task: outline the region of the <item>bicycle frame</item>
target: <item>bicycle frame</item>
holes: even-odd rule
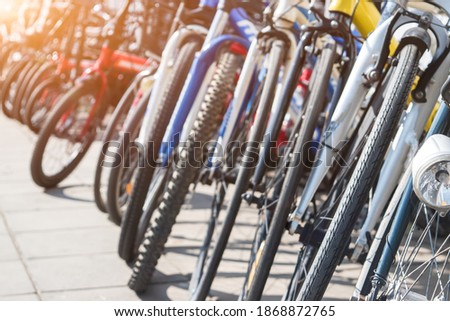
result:
[[[417,149],[421,135],[435,105],[431,103],[432,99],[439,96],[439,85],[428,87],[427,93],[430,98],[430,104],[412,104],[407,111],[403,122],[396,136],[383,165],[377,185],[383,188],[376,188],[373,195],[367,218],[364,223],[360,231],[360,235],[356,241],[353,257],[356,259],[362,252],[368,250],[367,233],[373,230],[381,215],[404,170],[406,165],[410,162]],[[442,84],[448,73],[440,72],[433,77],[431,81],[437,84]],[[443,64],[443,68],[450,68],[450,56],[448,56]]]
[[[172,34],[165,47],[161,57],[160,65],[155,75],[155,81],[154,85],[139,134],[136,140],[139,143],[144,146],[150,133],[151,125],[155,120],[153,116],[155,114],[154,110],[159,104],[161,100],[169,80],[173,65],[174,58],[178,49],[188,38],[195,37],[205,38],[208,34],[208,30],[205,26],[191,24],[179,29]],[[214,0],[202,0],[199,7],[203,7],[212,9],[217,7],[218,2]]]
[[[255,37],[253,30],[249,29],[247,24],[243,27],[238,27],[238,33],[247,35],[246,37],[231,35],[221,35],[229,20],[232,26],[245,25],[241,22],[247,20],[245,11],[235,8],[228,12],[220,4],[209,31],[206,37],[201,51],[197,56],[194,61],[183,89],[176,106],[161,146],[160,153],[163,168],[167,167],[171,155],[181,138],[188,130],[192,126],[194,119],[191,115],[196,115],[201,105],[201,100],[206,90],[206,85],[210,82],[212,75],[209,71],[219,50],[230,43],[237,43],[248,49],[251,38]]]
[[[403,176],[402,180],[408,183],[400,183],[382,220],[359,277],[351,300],[360,300],[365,298],[370,294],[372,299],[376,299],[378,292],[385,284],[392,264],[410,220],[410,215],[416,206],[420,202],[414,193],[411,175],[411,169],[409,166]],[[424,141],[431,136],[438,133],[445,133],[448,128],[448,120],[450,116],[450,109],[446,102],[442,102]],[[371,277],[373,272],[375,277]],[[390,246],[384,245],[384,242]]]
[[[335,111],[331,117],[331,121],[324,138],[313,168],[310,175],[297,208],[289,217],[290,223],[289,233],[294,234],[319,186],[332,164],[342,144],[346,139],[352,123],[370,88],[367,84],[367,73],[373,70],[373,57],[377,57],[383,50],[386,38],[392,33],[399,28],[409,23],[417,21],[410,17],[398,13],[384,22],[370,35],[359,54]],[[428,81],[426,102],[414,101],[411,110],[424,110],[422,116],[426,116],[423,125],[425,125],[427,119],[426,111],[430,113],[439,94],[439,90],[446,78],[444,74],[449,70],[450,59],[445,59],[442,63],[441,68],[433,74],[434,81]],[[441,28],[432,26],[431,30],[436,36],[438,47],[433,62],[441,58],[448,46],[446,32]],[[400,157],[393,157],[395,166],[403,166],[404,162],[400,162]],[[415,113],[410,113],[411,122],[416,123]],[[392,174],[386,171],[382,173],[392,181]],[[394,152],[399,152],[403,148],[397,148]],[[387,193],[384,185],[382,193]],[[421,122],[417,121],[417,126],[420,127]],[[406,144],[406,138],[400,142]],[[435,19],[434,23],[441,24]]]
[[[71,60],[73,59],[68,59],[65,55],[61,54],[62,55],[57,55],[53,61],[57,66],[55,73],[58,76],[65,75],[78,66],[78,62]],[[92,66],[94,62],[89,60],[83,60],[79,63],[80,69],[85,70]]]
[[[368,0],[333,0],[330,4],[328,8],[329,12],[336,12],[344,14],[350,17],[353,16],[353,22],[359,32],[363,38],[367,38],[371,32],[375,29],[380,19],[380,14],[378,10],[372,2]]]
[[[226,115],[222,124],[213,154],[208,163],[208,167],[213,169],[209,173],[210,180],[214,176],[215,171],[218,166],[214,166],[221,153],[230,142],[232,135],[243,115],[250,107],[254,97],[255,92],[249,97],[249,89],[253,87],[249,84],[259,82],[255,79],[255,74],[261,67],[263,54],[258,45],[258,39],[254,39],[251,44],[238,82],[236,88],[231,105],[228,107]],[[296,38],[291,31],[295,24],[304,25],[309,22],[302,12],[295,7],[298,1],[283,0],[279,2],[276,10],[274,13],[275,28],[281,30],[290,40],[290,44],[288,54],[286,58],[285,67],[286,71],[290,68],[295,51]],[[287,80],[287,73],[284,73],[277,90],[274,102],[278,102],[281,98],[282,89],[285,85]],[[278,114],[281,107],[279,103],[274,103],[273,114]],[[259,33],[262,34],[271,29],[266,27]],[[269,132],[275,124],[271,124],[267,127]],[[280,19],[282,15],[287,19]],[[273,123],[273,118],[270,122]]]
[[[128,0],[126,4],[122,10],[114,31],[111,37],[106,41],[101,50],[99,57],[92,66],[86,69],[79,78],[76,79],[76,83],[80,83],[91,82],[100,84],[100,89],[95,100],[94,104],[90,110],[80,135],[86,135],[90,128],[91,124],[101,108],[102,100],[106,93],[108,84],[108,75],[115,74],[136,74],[152,64],[152,59],[149,59],[126,53],[118,50],[119,43],[117,41],[114,36],[122,30],[124,21],[123,19],[131,0]]]

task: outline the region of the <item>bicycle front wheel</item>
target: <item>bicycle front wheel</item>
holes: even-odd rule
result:
[[[256,113],[256,117],[250,132],[249,138],[244,153],[238,175],[236,181],[235,189],[231,198],[224,221],[221,227],[218,238],[208,262],[204,273],[201,278],[199,283],[193,294],[191,299],[196,300],[205,300],[208,294],[220,264],[240,208],[242,201],[242,195],[247,191],[254,168],[257,161],[254,158],[255,152],[259,152],[259,145],[263,139],[264,131],[268,119],[275,95],[278,82],[278,75],[281,69],[285,47],[283,43],[278,42],[274,42],[268,54],[268,58],[269,64],[265,79],[262,84],[263,88]]]
[[[350,241],[351,232],[362,209],[368,198],[369,193],[381,168],[386,153],[394,134],[403,109],[406,105],[408,95],[411,91],[414,79],[418,71],[418,65],[421,55],[416,45],[407,45],[399,53],[398,62],[392,73],[384,101],[371,132],[335,214],[298,296],[297,300],[320,300],[323,296],[325,291],[338,264],[344,255]]]
[[[189,191],[190,186],[198,176],[202,168],[201,164],[206,158],[208,150],[205,144],[213,137],[219,126],[224,113],[228,97],[232,92],[235,76],[240,63],[239,56],[231,53],[225,52],[219,59],[213,80],[209,86],[197,119],[186,143],[186,147],[179,154],[179,159],[165,190],[154,220],[147,230],[145,238],[139,250],[139,255],[133,269],[133,274],[128,286],[136,291],[143,291],[149,284],[157,263],[171,232],[173,226]]]
[[[118,144],[114,161],[120,161],[112,167],[109,173],[109,177],[107,183],[105,204],[110,220],[120,226],[125,211],[129,203],[132,186],[134,181],[133,178],[137,171],[139,156],[136,149],[130,149],[130,144],[135,141],[139,133],[146,108],[147,107],[151,92],[147,92],[144,97],[141,97],[131,118],[126,120],[127,123],[123,131],[118,138]]]
[[[103,185],[109,172],[104,170],[103,164],[105,160],[107,152],[111,142],[115,142],[116,141],[128,113],[135,101],[141,99],[142,93],[137,93],[134,86],[132,84],[127,90],[122,97],[116,108],[115,108],[107,127],[102,138],[102,149],[97,160],[96,171],[94,177],[94,199],[98,209],[103,212],[107,213],[106,200],[106,190]]]
[[[36,184],[45,188],[50,188],[55,186],[67,177],[74,170],[85,155],[96,136],[97,125],[96,114],[92,120],[90,113],[92,108],[101,102],[98,101],[100,87],[98,83],[86,82],[74,88],[59,100],[52,113],[46,121],[38,137],[32,157],[31,164],[31,174],[33,179]]]
[[[393,272],[390,276],[382,294],[378,299],[383,300],[408,301],[448,301],[450,292],[450,271],[448,266],[450,254],[450,216],[447,212],[446,216],[428,207],[424,203],[419,203],[416,207],[416,211],[411,213],[412,223],[406,231],[403,244],[398,250],[396,254],[396,261],[393,265]]]
[[[136,258],[137,252],[137,248],[141,242],[137,236],[139,233],[139,227],[143,225],[145,230],[153,210],[151,205],[146,204],[153,177],[156,170],[156,164],[149,164],[150,161],[155,162],[158,154],[168,125],[182,90],[192,64],[196,53],[200,45],[198,41],[187,43],[181,48],[177,56],[173,71],[159,106],[157,106],[154,117],[155,120],[150,131],[150,137],[147,137],[148,141],[147,149],[143,155],[139,155],[139,162],[143,165],[136,168],[135,179],[132,189],[131,196],[121,223],[121,231],[118,251],[121,258],[128,262],[132,261]]]
[[[298,135],[295,139],[292,137],[295,142],[292,152],[289,152],[284,156],[292,159],[286,159],[279,165],[287,167],[285,177],[275,184],[275,197],[277,197],[277,202],[276,207],[266,210],[264,215],[271,218],[269,227],[264,223],[260,229],[268,229],[267,235],[262,238],[254,245],[255,251],[255,255],[250,261],[252,274],[248,276],[247,293],[244,297],[247,300],[260,300],[280,243],[285,230],[288,215],[295,201],[300,180],[305,173],[306,168],[305,163],[308,153],[308,143],[313,140],[314,131],[317,126],[320,114],[325,108],[327,102],[326,93],[336,56],[335,46],[329,46],[323,49],[315,65],[303,108],[303,117],[301,117],[295,127],[299,126]],[[295,166],[287,165],[287,161]],[[265,231],[260,234],[266,234]]]

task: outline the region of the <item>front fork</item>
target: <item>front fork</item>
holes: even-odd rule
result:
[[[373,66],[383,66],[379,59],[379,54],[390,49],[386,44],[386,39],[391,39],[391,33],[404,24],[411,22],[417,22],[417,19],[409,16],[397,15],[387,20],[383,23],[372,33],[364,44],[351,72],[349,78],[334,112],[326,132],[309,178],[305,187],[299,204],[293,213],[289,217],[290,222],[289,233],[294,234],[302,223],[310,203],[324,178],[327,174],[329,169],[337,158],[340,157],[339,152],[346,140],[347,136],[358,111],[371,87],[367,85],[369,80],[379,71],[374,69]],[[442,40],[443,33],[437,28],[437,33]],[[376,77],[377,82],[381,77]],[[406,41],[413,41],[409,39]]]
[[[197,115],[201,105],[198,95],[204,83],[210,83],[206,77],[210,68],[217,56],[217,53],[226,45],[230,43],[236,43],[241,45],[247,49],[250,45],[249,41],[241,37],[230,35],[223,35],[213,40],[211,44],[198,55],[194,61],[184,87],[180,96],[169,124],[168,129],[163,140],[169,146],[162,146],[160,152],[163,160],[163,164],[166,165],[174,148],[177,146],[180,140],[180,133],[184,136],[189,131],[193,121],[186,122],[187,118],[193,116]]]
[[[419,139],[428,120],[435,106],[433,103],[438,100],[439,96],[440,85],[444,83],[447,77],[446,73],[438,72],[433,76],[427,89],[427,102],[423,103],[419,102],[414,102],[409,108],[393,142],[382,168],[375,192],[372,198],[368,214],[355,245],[353,253],[353,259],[357,260],[361,253],[367,251],[369,244],[366,236],[368,232],[373,230],[381,215],[401,176],[405,166],[399,166],[399,164],[407,164],[410,160],[408,156],[415,153]],[[442,70],[450,70],[450,55],[448,55],[441,66]]]
[[[253,40],[251,44],[239,79],[233,97],[232,103],[222,124],[216,146],[208,165],[212,168],[209,174],[209,181],[213,178],[217,168],[217,160],[227,148],[233,133],[236,129],[237,124],[244,109],[245,100],[248,95],[251,82],[255,76],[254,72],[260,69],[262,61],[262,51],[259,38],[267,31],[271,32],[271,28],[266,28],[260,32],[258,38]],[[286,57],[285,70],[290,70],[293,56],[295,56],[295,45],[296,41],[291,32],[286,31],[282,31],[281,37],[288,43],[288,51]],[[281,83],[278,87],[274,101],[279,101],[282,87],[283,89],[288,82],[285,72]],[[278,107],[272,110],[278,114]]]
[[[160,103],[166,87],[168,83],[176,55],[177,50],[183,42],[192,37],[200,37],[206,35],[207,31],[204,27],[196,26],[188,26],[177,31],[171,36],[163,52],[158,70],[155,75],[155,80],[150,98],[144,117],[137,141],[138,142],[144,145],[149,134],[152,125],[155,120],[154,118],[156,109]]]
[[[352,296],[352,300],[362,300],[370,294],[370,299],[377,299],[379,291],[384,287],[390,268],[403,236],[410,221],[410,216],[415,206],[419,201],[414,194],[413,189],[411,176],[411,169],[409,166],[403,176],[402,182],[407,179],[407,183],[400,183],[386,212],[377,231],[374,241],[369,251],[365,262]],[[440,107],[435,117],[432,125],[425,139],[437,133],[444,133],[448,126],[448,120],[450,116],[450,109],[447,103],[441,103]],[[386,247],[384,244],[390,244]],[[386,234],[389,230],[389,235]]]
[[[366,95],[369,89],[364,83],[365,79],[364,74],[368,71],[368,67],[374,63],[373,55],[381,50],[382,44],[386,34],[389,24],[385,23],[375,30],[364,44],[351,72],[331,119],[330,123],[325,134],[319,150],[318,155],[302,194],[301,200],[295,211],[290,215],[289,219],[291,223],[289,227],[289,233],[294,234],[302,221],[307,209],[322,181],[326,175],[337,153],[337,149],[340,143],[346,138],[348,130],[351,126],[353,120],[359,110],[354,106],[361,106]]]
[[[209,166],[211,170],[209,174],[209,180],[212,180],[219,166],[217,166],[219,159],[223,156],[230,141],[237,124],[244,109],[245,100],[248,95],[248,91],[256,70],[258,69],[257,67],[260,63],[261,52],[258,46],[257,40],[256,39],[252,41],[239,78],[234,92],[233,99],[228,109],[220,128],[218,137],[214,151],[211,156],[209,162]]]

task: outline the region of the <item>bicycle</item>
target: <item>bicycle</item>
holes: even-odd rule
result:
[[[122,137],[134,131],[135,123],[131,120],[138,119],[142,119],[149,100],[154,79],[154,72],[158,69],[157,64],[155,64],[138,74],[133,82],[124,94],[114,111],[102,137],[102,148],[99,154],[94,179],[94,199],[98,209],[103,212],[108,213],[109,219],[120,226],[120,216],[120,210],[116,208],[112,208],[111,199],[107,197],[108,181],[115,181],[111,177],[114,171],[113,167],[109,171],[105,171],[108,163],[106,159],[110,154],[115,155],[111,149],[116,145],[116,151],[122,146]],[[125,159],[123,163],[129,163]],[[121,195],[120,198],[125,197]]]
[[[176,173],[169,161],[179,141],[184,141],[191,128],[195,128],[201,132],[202,141],[214,132],[214,115],[220,113],[221,105],[225,103],[226,96],[217,89],[220,83],[225,88],[230,88],[237,68],[236,56],[242,55],[242,49],[236,49],[236,44],[229,47],[229,43],[234,43],[246,47],[250,45],[247,37],[252,37],[253,33],[245,28],[234,28],[240,36],[222,34],[225,23],[230,19],[233,25],[241,25],[237,22],[248,21],[248,15],[238,7],[255,8],[251,4],[243,1],[220,1],[212,26],[220,23],[222,31],[211,28],[209,36],[216,34],[216,38],[207,37],[198,60],[195,61],[191,70],[192,80],[202,77],[202,82],[190,81],[185,84],[184,94],[180,97],[163,142],[172,142],[161,150],[162,154],[161,159],[162,168],[158,174],[159,178],[152,178],[159,185],[150,186],[149,193],[148,209],[143,220],[139,223],[141,231],[148,231],[144,238],[143,232],[138,232],[138,245],[142,239],[146,246],[141,248],[140,253],[134,266],[134,273],[128,285],[136,291],[143,291],[149,282],[153,271],[164,245],[170,233],[171,228],[179,211],[192,179],[192,172],[186,182],[179,186],[180,199],[172,203],[173,207],[164,215],[157,207],[160,202],[165,205],[167,200],[158,200],[159,195],[163,195],[165,187],[172,185],[174,177],[171,172]],[[207,39],[213,39],[210,47],[207,46]],[[198,114],[202,115],[202,119],[195,121]],[[153,233],[154,229],[159,229],[159,233]],[[219,54],[224,50],[225,54]],[[131,213],[129,207],[127,213]],[[204,110],[209,109],[211,113]],[[156,213],[152,216],[154,209]],[[158,208],[162,209],[163,204]],[[141,193],[141,197],[146,195]]]
[[[48,20],[40,24],[36,22],[37,26],[33,25],[33,27],[23,31],[18,40],[12,37],[10,43],[12,47],[7,50],[3,59],[8,60],[10,55],[14,58],[13,62],[5,77],[2,87],[0,100],[3,112],[8,118],[18,118],[17,107],[15,103],[16,98],[28,73],[35,65],[35,58],[42,55],[38,53],[41,47],[50,47],[42,54],[45,56],[54,49],[57,49],[65,36],[61,31],[64,18],[68,15],[63,15],[62,19],[56,20],[47,16]],[[61,7],[55,3],[51,7],[54,11],[55,16],[59,16],[60,12],[65,9],[65,6]],[[48,34],[54,40],[51,41],[43,35]],[[21,44],[25,45],[25,50],[21,47],[17,48]]]
[[[312,60],[313,55],[319,56],[317,66],[325,67],[321,72],[317,72],[321,81],[314,82],[315,75],[311,78],[311,82],[316,84],[310,87],[323,93],[329,91],[328,83],[331,78],[331,72],[334,61],[339,61],[336,56],[336,41],[334,44],[332,39],[326,39],[324,45],[317,51],[313,51],[317,36],[313,35],[315,29],[318,33],[326,31],[345,39],[342,43],[342,55],[348,55],[350,63],[342,65],[342,78],[338,87],[330,92],[337,100],[348,75],[356,49],[351,34],[332,30],[344,30],[348,29],[341,18],[341,26],[330,27],[331,21],[322,14],[323,8],[316,6],[311,8],[318,19],[317,25],[312,24],[309,31],[306,23],[300,41],[295,50],[294,63],[287,73],[287,85],[280,96],[281,100],[275,101],[273,109],[283,111],[271,117],[269,126],[263,139],[255,140],[255,144],[262,141],[262,146],[258,161],[242,165],[237,179],[236,188],[227,211],[227,215],[220,238],[220,243],[214,251],[210,266],[203,281],[202,290],[197,292],[193,297],[198,300],[204,300],[208,292],[217,269],[226,244],[243,199],[263,210],[266,203],[268,208],[274,206],[276,197],[270,196],[264,192],[274,183],[270,180],[279,181],[279,173],[276,169],[273,176],[267,172],[267,164],[269,164],[271,147],[276,139],[286,112],[292,100],[301,72],[308,69],[304,61]],[[257,252],[261,251],[265,232],[270,221],[270,213],[260,210],[260,220],[261,224],[255,233],[258,237],[254,241],[252,253],[246,277],[246,284],[241,295],[241,299],[246,299],[254,273],[254,265],[258,256]],[[305,114],[313,120],[304,122],[311,126],[302,135],[306,142],[308,136],[312,138],[320,113],[328,108],[332,112],[333,106],[327,108],[325,102],[326,94],[321,94],[322,103],[313,100],[317,105],[315,109],[308,102],[308,93],[303,104],[302,113],[298,119],[301,120]],[[292,128],[292,133],[298,133],[299,127],[299,120]],[[253,157],[256,155],[254,149],[247,152]],[[368,30],[361,28],[363,34],[367,35]],[[261,192],[262,196],[255,196],[257,192]],[[277,164],[283,164],[282,159]],[[269,174],[264,181],[263,177]],[[248,186],[250,191],[246,193]],[[286,150],[285,154],[290,154]],[[310,113],[314,111],[315,115]],[[336,19],[335,23],[340,20]]]
[[[236,183],[236,190],[233,195],[240,195],[244,192],[241,192],[249,177],[242,178],[242,172],[251,170],[253,165],[249,158],[249,154],[254,152],[257,144],[263,140],[264,131],[273,101],[278,101],[281,97],[280,90],[276,90],[278,78],[282,64],[287,69],[295,61],[293,48],[296,43],[296,37],[290,30],[296,22],[305,23],[307,21],[302,12],[298,10],[292,2],[286,1],[281,1],[274,12],[273,23],[270,16],[266,17],[268,26],[261,31],[250,49],[246,63],[254,69],[260,60],[262,73],[259,80],[255,83],[254,87],[259,89],[254,93],[261,96],[250,99],[254,106],[251,112],[245,116],[253,123],[240,164],[240,169],[237,178],[231,175],[234,165],[227,169],[227,164],[222,168],[214,166],[206,171],[203,180],[207,182],[216,179],[216,193],[213,197],[213,201],[207,235],[202,246],[201,254],[194,274],[191,281],[192,299],[202,299],[211,285],[214,274],[231,230],[230,220],[235,219],[227,213],[211,256],[207,262],[207,255],[214,229],[217,224],[218,216],[224,200],[228,184]],[[241,109],[239,103],[233,103],[233,110],[227,118],[226,127],[220,130],[225,132],[218,140],[218,148],[227,152],[228,144],[239,121],[238,112]],[[278,107],[274,107],[269,121],[280,118],[287,112]],[[242,79],[247,78],[247,83],[253,69],[243,68]],[[248,130],[237,130],[238,135],[243,137],[239,140],[233,139],[232,142],[243,141]],[[284,74],[280,83],[284,84],[288,76]],[[217,157],[218,151],[216,147],[212,158]],[[266,64],[261,57],[266,57]],[[271,128],[265,131],[271,133]],[[269,123],[270,128],[275,126]],[[285,18],[289,17],[287,22]],[[248,70],[252,71],[247,74]]]
[[[428,13],[400,8],[391,19],[387,20],[379,29],[384,25],[390,25],[384,43],[384,51],[387,52],[388,41],[396,28],[406,22],[401,20],[411,20],[419,23],[419,29],[409,28],[400,42],[396,62],[392,69],[389,79],[389,85],[386,90],[386,97],[379,111],[361,155],[357,162],[349,182],[342,196],[321,244],[303,283],[297,299],[302,300],[317,300],[322,297],[337,265],[344,255],[350,241],[351,232],[373,185],[377,174],[380,170],[391,140],[394,136],[397,125],[418,71],[418,63],[423,54],[429,47],[431,39],[426,30],[432,30],[438,42],[438,48],[433,57],[433,61],[429,65],[412,94],[412,98],[416,103],[434,106],[433,94],[424,99],[423,95],[427,95],[424,90],[427,85],[431,87],[437,86],[439,88],[443,82],[436,84],[429,81],[433,75],[438,75],[436,61],[439,61],[439,65],[444,61],[448,62],[448,41],[444,36],[445,28],[433,29],[439,22]],[[428,1],[445,10],[445,4],[438,1]]]
[[[430,192],[435,192],[432,178],[428,178],[428,184],[419,183],[426,178],[425,174],[435,168],[446,164],[447,141],[441,134],[448,135],[448,109],[450,81],[448,80],[442,88],[443,101],[434,118],[432,125],[424,139],[424,143],[403,175],[379,226],[352,295],[352,300],[449,300],[445,290],[448,286],[448,282],[441,283],[447,272],[444,259],[444,266],[438,261],[439,256],[448,254],[448,248],[444,247],[448,239],[449,229],[448,212],[445,206],[429,198]],[[441,146],[440,150],[430,147],[433,141]],[[422,259],[430,258],[421,263],[416,262],[418,253]],[[440,162],[435,159],[430,159],[429,155],[438,155]],[[431,289],[436,291],[437,287],[441,290],[438,294],[427,291]],[[419,172],[417,162],[425,171]],[[435,176],[438,184],[440,176]],[[445,167],[441,169],[445,175]]]
[[[96,25],[100,25],[101,17],[100,13],[93,12],[93,9],[73,2],[65,12],[65,16],[61,18],[63,25],[58,27],[67,32],[67,37],[62,52],[53,52],[49,61],[36,64],[34,71],[30,70],[27,77],[21,86],[21,91],[16,95],[15,100],[16,118],[18,118],[34,132],[38,133],[46,117],[58,99],[66,93],[83,71],[93,66],[95,60],[94,56],[98,54],[97,49],[87,45],[93,36],[88,31]],[[73,47],[77,48],[75,53]]]
[[[63,180],[73,171],[84,156],[93,141],[110,102],[114,103],[120,96],[120,85],[127,84],[128,80],[148,65],[148,59],[128,54],[117,50],[121,42],[120,33],[123,27],[127,10],[132,0],[128,0],[119,14],[113,33],[109,34],[99,57],[92,68],[87,69],[76,81],[76,86],[59,99],[43,125],[38,137],[31,161],[31,173],[33,180],[37,185],[48,188],[54,187]],[[55,166],[61,163],[62,165],[48,172],[43,167],[49,163],[43,156],[49,156],[47,152],[51,138],[62,138],[68,146],[60,148],[56,146],[56,155],[54,156]],[[70,152],[66,160],[60,160],[64,150]],[[123,78],[124,82],[120,84],[113,79]],[[114,83],[116,87],[115,91],[111,90]]]
[[[135,79],[125,93],[114,112],[102,138],[103,146],[97,161],[96,171],[94,181],[94,196],[97,207],[103,212],[108,213],[110,220],[119,225],[128,199],[127,183],[120,187],[120,192],[111,194],[111,190],[118,191],[117,186],[123,181],[122,176],[131,177],[135,164],[128,159],[121,162],[131,165],[124,171],[120,163],[105,171],[107,154],[113,154],[119,150],[127,150],[123,141],[124,135],[129,135],[138,131],[139,122],[143,117],[150,95],[151,89],[155,80],[156,65],[152,65],[146,70],[137,75]],[[161,43],[166,43],[175,22],[169,23],[169,21],[179,21],[180,12],[176,6],[176,2],[160,3],[156,1],[147,1],[141,4],[143,5],[141,16],[136,19],[142,19],[142,33],[137,42],[142,51],[160,62]],[[109,150],[113,145],[117,145],[116,151]],[[131,135],[130,141],[134,140],[135,136]],[[151,26],[151,32],[146,31]],[[181,1],[180,6],[185,4]]]
[[[196,52],[200,48],[200,43],[207,32],[206,28],[211,22],[213,11],[216,4],[202,1],[197,9],[189,9],[182,0],[179,7],[171,30],[175,30],[169,39],[162,55],[159,67],[155,75],[149,100],[144,109],[130,118],[125,133],[129,134],[126,141],[124,135],[119,139],[117,151],[114,155],[106,193],[107,197],[107,202],[106,206],[111,220],[117,224],[121,224],[123,217],[128,206],[132,189],[138,170],[138,165],[142,164],[144,155],[140,153],[135,161],[130,162],[128,168],[124,167],[125,163],[124,159],[130,160],[136,158],[136,154],[130,155],[130,144],[138,140],[139,133],[146,129],[142,128],[143,124],[150,124],[154,121],[153,117],[164,111],[168,112],[161,119],[161,126],[167,126],[171,113],[175,107],[176,100],[180,93]],[[131,224],[135,230],[134,221],[125,220],[125,225]],[[160,108],[160,104],[164,104],[164,108],[159,111],[155,108]],[[144,146],[145,142],[141,140],[139,144]],[[180,25],[179,30],[175,29]]]
[[[375,112],[379,109],[380,101],[376,94],[370,98],[363,104],[368,89],[367,80],[363,75],[369,70],[373,70],[368,59],[367,48],[377,48],[384,56],[388,57],[390,49],[389,42],[378,39],[374,41],[380,31],[379,26],[368,39],[356,61],[341,97],[329,119],[329,125],[318,152],[307,181],[301,194],[300,202],[292,207],[301,173],[299,165],[288,168],[279,198],[275,198],[277,202],[264,248],[259,255],[260,263],[255,269],[255,273],[253,278],[257,288],[249,298],[253,300],[260,298],[280,241],[287,222],[291,234],[300,234],[300,240],[303,244],[299,253],[296,270],[294,273],[285,298],[295,299],[306,274],[315,255],[315,251],[320,243],[326,230],[328,222],[334,211],[345,184],[345,179],[350,176],[354,166],[354,159],[358,154],[361,148],[361,140],[371,124],[370,115],[367,111],[374,107]],[[327,174],[332,174],[331,180],[337,183],[328,191],[329,195],[321,209],[315,207],[314,197]],[[364,110],[363,117],[359,117],[359,125],[352,125],[360,105],[373,106]],[[445,38],[439,37],[441,46],[437,55],[437,62],[443,57],[442,53],[445,46]],[[339,161],[350,164],[348,169],[339,174]],[[378,85],[378,92],[382,93],[386,85],[384,81],[375,81]],[[352,143],[341,149],[339,145],[348,136]],[[297,153],[304,146],[296,141]],[[429,104],[425,104],[425,110],[431,111]],[[339,11],[338,1],[333,8]],[[435,91],[431,90],[430,97],[435,96]],[[378,69],[382,64],[378,61]],[[436,60],[433,66],[438,66]],[[331,166],[337,166],[338,171]],[[384,80],[383,76],[377,80]],[[423,89],[423,82],[419,88]],[[300,164],[297,160],[293,164]]]

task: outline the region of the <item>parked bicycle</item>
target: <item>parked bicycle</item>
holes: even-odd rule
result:
[[[54,187],[63,180],[75,169],[86,153],[96,136],[97,131],[100,127],[111,102],[114,106],[122,95],[123,89],[127,87],[132,78],[148,64],[147,58],[132,55],[117,50],[122,41],[121,36],[128,8],[132,0],[128,0],[119,14],[113,31],[109,34],[98,59],[92,68],[87,69],[76,81],[76,86],[59,99],[44,123],[38,137],[31,162],[31,172],[33,180],[37,185],[47,188]],[[54,139],[58,141],[52,149]]]

